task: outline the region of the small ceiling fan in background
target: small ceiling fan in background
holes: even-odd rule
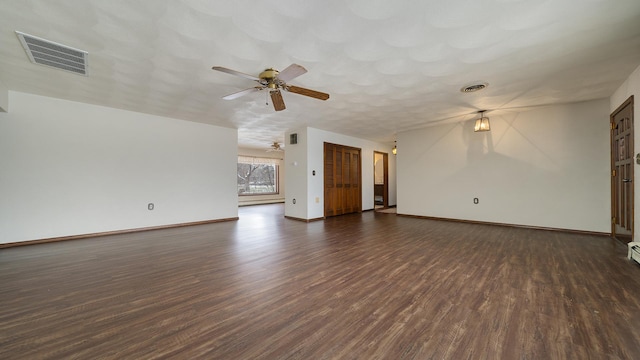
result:
[[[273,143],[270,148],[271,149],[265,150],[268,152],[281,152],[285,150],[283,149],[282,149],[280,144],[278,143],[280,142],[273,142]]]
[[[292,64],[280,72],[281,71],[271,68],[266,69],[257,77],[220,66],[215,66],[211,69],[256,81],[260,85],[224,96],[223,99],[230,100],[261,90],[268,89],[276,112],[286,109],[285,104],[280,90],[283,90],[321,100],[327,100],[330,95],[326,93],[287,84],[287,82],[307,72],[305,68],[297,64]]]

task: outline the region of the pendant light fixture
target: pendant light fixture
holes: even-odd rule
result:
[[[392,153],[393,155],[397,155],[397,145],[394,144],[394,148],[392,149]],[[395,140],[394,142],[396,142]]]
[[[482,110],[477,112],[480,114],[480,118],[476,120],[474,130],[474,132],[490,131],[490,127],[489,118],[484,116],[484,112],[487,110]]]

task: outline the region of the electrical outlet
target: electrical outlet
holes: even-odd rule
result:
[[[153,210],[154,208],[154,203],[149,203],[148,206],[148,210]]]

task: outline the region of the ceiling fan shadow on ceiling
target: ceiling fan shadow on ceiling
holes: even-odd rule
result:
[[[228,100],[232,100],[248,94],[266,89],[268,89],[270,94],[275,111],[281,111],[286,108],[281,91],[282,90],[321,100],[327,100],[330,96],[329,94],[288,84],[287,82],[307,72],[305,68],[297,64],[292,64],[280,72],[281,71],[271,68],[266,69],[258,75],[258,77],[220,66],[215,66],[211,69],[219,71],[252,80],[258,83],[258,86],[253,87],[234,93],[224,96],[223,99]]]

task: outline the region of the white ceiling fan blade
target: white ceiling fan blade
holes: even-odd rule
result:
[[[260,80],[258,77],[247,74],[234,70],[223,67],[217,66],[215,66],[211,69],[218,71],[224,72],[233,75],[242,77],[259,82]]]
[[[225,100],[232,100],[238,98],[247,94],[262,90],[264,88],[262,87],[252,87],[254,88],[249,88],[238,92],[227,95],[222,98]]]
[[[305,68],[300,65],[296,64],[292,64],[278,73],[278,79],[284,82],[290,81],[291,80],[307,72]]]

